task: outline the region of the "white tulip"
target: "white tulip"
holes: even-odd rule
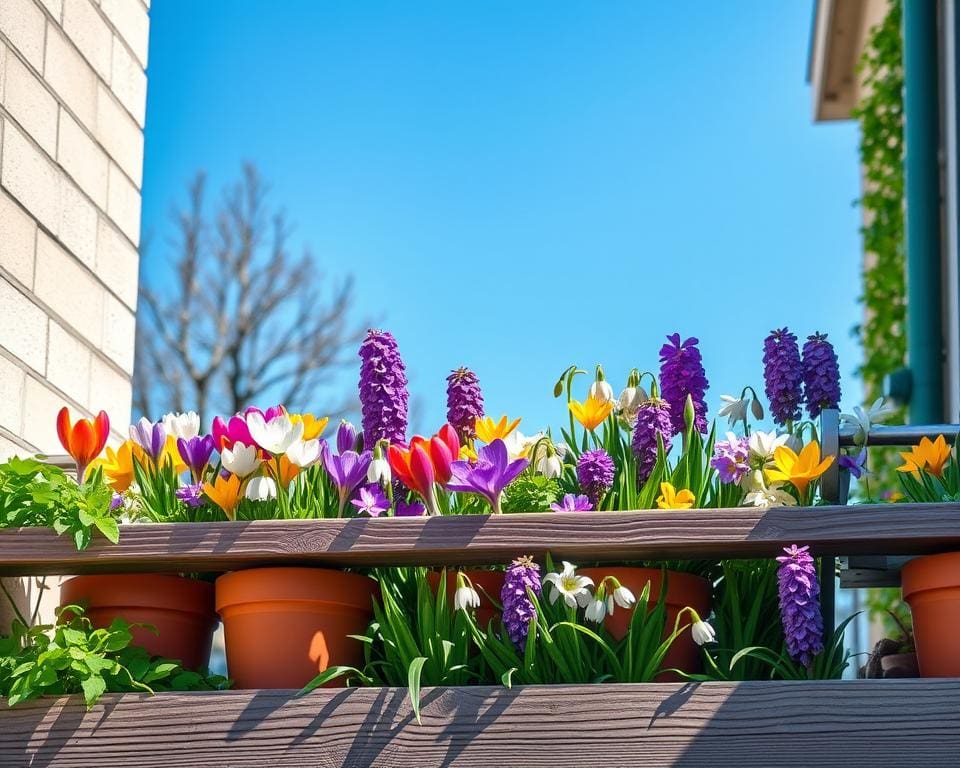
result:
[[[291,445],[302,438],[304,425],[302,421],[293,422],[286,413],[279,414],[267,422],[262,414],[256,411],[251,411],[246,417],[246,422],[252,438],[263,449],[275,455],[284,454]]]
[[[167,413],[162,417],[162,421],[166,434],[187,440],[198,436],[200,431],[200,419],[198,414],[192,410],[184,413]]]
[[[301,468],[305,468],[311,466],[319,461],[321,454],[321,447],[320,440],[315,438],[307,441],[299,440],[291,444],[287,449],[285,453],[288,460],[293,464]]]
[[[249,480],[246,487],[245,496],[248,500],[255,501],[265,501],[277,498],[277,486],[273,479],[268,477],[258,476]]]
[[[715,642],[716,634],[714,628],[708,623],[699,619],[691,625],[691,632],[693,639],[697,645],[702,646],[707,643]]]
[[[454,610],[466,611],[471,608],[477,608],[480,604],[480,598],[473,586],[464,585],[457,588],[454,597]]]
[[[259,468],[260,462],[256,446],[248,446],[242,443],[235,443],[232,449],[224,447],[221,453],[221,461],[224,468],[241,478],[247,477]]]

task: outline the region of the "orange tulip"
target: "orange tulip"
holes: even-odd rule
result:
[[[109,419],[106,413],[102,410],[94,420],[84,419],[79,419],[76,423],[71,425],[69,410],[64,406],[59,412],[57,418],[57,429],[59,440],[69,455],[75,460],[77,467],[77,479],[82,483],[88,465],[104,450],[109,433]]]

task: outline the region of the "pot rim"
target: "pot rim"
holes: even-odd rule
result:
[[[214,585],[209,582],[170,574],[130,573],[126,574],[94,574],[71,577],[60,585],[60,605],[83,604],[89,609],[118,608],[157,609],[196,615],[216,621],[214,606]]]
[[[216,581],[215,607],[218,614],[234,606],[254,603],[287,602],[300,602],[341,605],[367,611],[372,609],[371,599],[378,589],[378,583],[368,576],[327,568],[293,567],[262,567],[229,572],[218,577]]]
[[[666,604],[684,607],[692,607],[705,617],[712,603],[712,586],[710,581],[704,577],[689,572],[666,569],[668,588]],[[579,573],[592,576],[613,576],[623,581],[619,573],[628,572],[633,575],[648,574],[658,581],[663,569],[639,566],[607,566],[601,565],[577,569]],[[693,593],[695,599],[685,602],[676,600],[676,592]],[[651,594],[651,599],[656,599],[657,595]],[[700,600],[700,604],[695,604],[695,600]]]
[[[917,557],[904,564],[901,574],[902,593],[904,601],[909,601],[910,597],[919,593],[939,589],[960,587],[960,552],[949,552],[939,554]]]

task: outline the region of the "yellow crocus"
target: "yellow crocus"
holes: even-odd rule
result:
[[[519,424],[522,419],[519,418],[509,421],[507,416],[505,414],[496,422],[490,417],[477,418],[475,424],[476,439],[488,444],[492,443],[495,439],[505,439]]]
[[[950,457],[950,449],[943,435],[939,435],[934,442],[924,436],[918,445],[913,447],[910,452],[901,452],[900,454],[905,463],[896,469],[900,472],[911,472],[915,477],[919,477],[920,471],[924,470],[937,477],[942,477],[944,466]]]
[[[166,438],[163,449],[160,455],[158,465],[162,467],[167,460],[172,463],[176,474],[183,474],[188,468],[180,455],[177,445],[175,437],[171,435]]]
[[[671,483],[667,482],[660,482],[660,488],[661,494],[657,499],[657,506],[661,509],[688,509],[692,508],[696,500],[694,494],[688,489],[682,489],[677,491]]]
[[[812,481],[819,477],[830,467],[834,460],[832,455],[820,460],[820,447],[817,441],[810,441],[798,454],[786,446],[779,446],[774,450],[773,468],[767,469],[766,475],[769,482],[790,482],[802,496]]]
[[[281,488],[286,488],[296,477],[300,471],[300,467],[289,460],[285,454],[281,454],[276,462],[268,462],[264,465],[269,473]]]
[[[135,479],[134,472],[134,458],[142,464],[145,460],[145,454],[140,446],[130,440],[126,440],[115,449],[110,446],[105,447],[105,457],[98,459],[91,463],[91,470],[98,467],[102,470],[104,479],[116,492],[121,493],[129,488]]]
[[[604,421],[610,414],[615,406],[613,401],[602,400],[590,395],[583,403],[572,399],[569,403],[569,408],[574,417],[585,429],[592,431]]]
[[[241,481],[237,476],[232,474],[227,478],[218,473],[213,484],[206,482],[203,488],[204,492],[211,501],[221,508],[228,518],[232,520],[241,494]]]
[[[329,417],[316,418],[313,414],[307,413],[298,414],[292,413],[288,415],[292,423],[303,422],[303,431],[302,440],[308,440],[317,438],[325,429],[329,421]]]

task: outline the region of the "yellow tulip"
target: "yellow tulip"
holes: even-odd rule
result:
[[[687,509],[692,508],[696,500],[694,495],[689,489],[682,489],[677,491],[671,483],[667,482],[660,482],[661,495],[657,499],[657,506],[661,509]]]
[[[504,415],[496,422],[490,417],[477,418],[475,424],[476,438],[483,442],[488,444],[497,439],[505,439],[519,424],[522,419],[518,418],[512,421],[508,421],[508,417]]]
[[[204,492],[213,503],[220,507],[229,519],[234,519],[235,510],[241,496],[241,481],[237,476],[232,474],[226,479],[219,472],[213,484],[208,482],[204,484]]]
[[[608,417],[613,410],[614,406],[614,401],[601,400],[591,395],[583,403],[573,400],[569,402],[569,408],[575,418],[585,429],[592,431]]]
[[[288,415],[292,423],[303,422],[303,431],[302,440],[308,440],[316,438],[324,431],[329,421],[329,417],[318,418],[309,413],[296,414],[295,412]]]
[[[898,472],[911,472],[915,477],[919,477],[920,471],[924,470],[937,477],[942,477],[944,466],[950,457],[950,449],[943,435],[939,435],[935,441],[930,441],[928,437],[923,437],[918,445],[913,447],[909,452],[900,452],[905,464],[897,468]]]
[[[766,470],[767,480],[773,482],[791,482],[802,496],[811,482],[822,475],[831,465],[835,459],[832,455],[820,460],[820,446],[816,441],[812,441],[801,449],[799,455],[787,446],[778,446],[774,452],[774,467]]]

